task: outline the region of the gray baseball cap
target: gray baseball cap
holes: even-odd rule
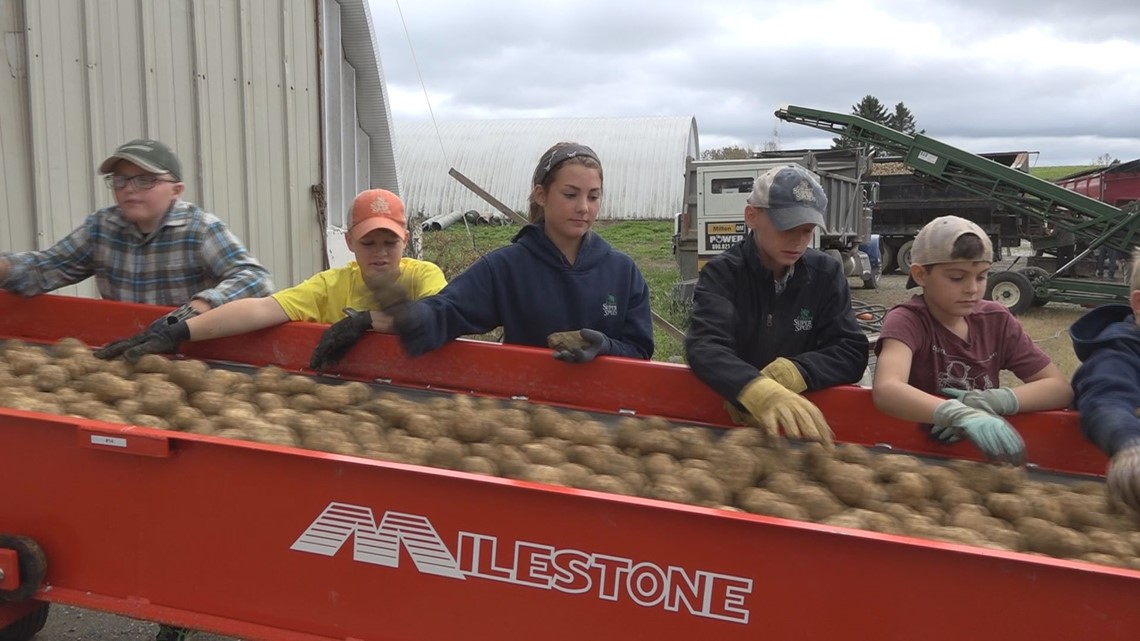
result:
[[[790,164],[785,166],[773,168],[760,176],[753,182],[753,190],[747,201],[748,205],[766,210],[773,225],[780,232],[808,223],[822,227],[826,227],[824,215],[828,204],[827,196],[815,175],[799,165]]]
[[[166,145],[159,141],[151,139],[135,139],[118,147],[113,154],[103,161],[99,167],[99,174],[110,174],[118,160],[125,160],[135,164],[149,172],[157,174],[170,173],[176,180],[181,180],[181,164],[176,154]]]

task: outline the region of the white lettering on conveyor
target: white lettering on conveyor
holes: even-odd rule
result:
[[[540,543],[517,540],[500,542],[499,537],[459,530],[456,545],[450,549],[426,516],[386,510],[377,524],[372,508],[332,501],[293,543],[291,550],[332,557],[352,538],[354,561],[398,569],[401,545],[418,572],[459,580],[480,579],[563,593],[589,595],[608,602],[626,599],[644,608],[654,608],[747,625],[750,613],[745,602],[753,587],[753,579],[572,549],[559,549]]]

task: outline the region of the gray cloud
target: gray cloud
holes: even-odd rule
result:
[[[846,113],[865,94],[873,94],[889,106],[904,101],[930,135],[965,146],[1000,140],[1011,148],[1040,150],[1044,164],[1084,163],[1105,152],[1125,158],[1140,157],[1140,69],[1112,52],[1136,56],[1140,50],[1140,12],[1124,1],[1093,0],[1077,5],[1031,2],[885,0],[875,5],[887,18],[878,30],[830,17],[834,6],[815,2],[764,2],[766,14],[798,11],[811,20],[802,39],[787,33],[733,29],[756,17],[756,4],[721,1],[695,6],[687,2],[619,2],[436,4],[424,1],[403,6],[428,92],[443,97],[433,107],[441,119],[537,116],[603,116],[696,115],[703,139],[759,146],[778,133],[781,145],[818,138],[812,129],[778,122],[771,113],[779,104],[792,103]],[[393,2],[373,0],[385,73],[397,96],[417,96],[421,89]],[[419,103],[396,106],[397,112],[425,116]],[[824,37],[810,37],[819,26]]]

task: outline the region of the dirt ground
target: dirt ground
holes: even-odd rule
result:
[[[1044,306],[1033,308],[1018,317],[1030,336],[1051,358],[1067,377],[1071,377],[1080,363],[1074,354],[1068,334],[1068,327],[1087,310],[1074,304],[1050,303]],[[882,305],[888,309],[922,290],[905,290],[906,276],[897,273],[882,276],[877,290],[863,289],[860,279],[849,279],[854,300],[873,305]],[[1005,372],[1002,381],[1007,384],[1016,382],[1016,378]]]
[[[34,641],[153,641],[157,630],[157,624],[73,607],[53,605],[46,624],[42,631],[33,637]],[[229,637],[207,634],[199,634],[194,641],[236,641]]]

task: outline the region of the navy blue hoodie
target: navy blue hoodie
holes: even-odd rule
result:
[[[1080,412],[1082,430],[1086,437],[1110,456],[1127,446],[1140,443],[1140,420],[1137,416],[1137,410],[1140,405],[1140,331],[1130,307],[1125,305],[1104,305],[1087,313],[1072,325],[1069,331],[1076,355],[1083,362],[1073,376],[1076,409]]]
[[[610,355],[647,359],[652,356],[654,345],[648,285],[632,259],[615,249],[593,231],[584,236],[576,261],[572,266],[544,232],[543,226],[531,224],[522,228],[509,245],[490,252],[457,276],[437,295],[412,303],[411,322],[396,329],[409,356],[427,353],[462,335],[484,333],[502,325],[505,343],[545,347],[550,333],[588,328],[602,332],[611,339]]]

